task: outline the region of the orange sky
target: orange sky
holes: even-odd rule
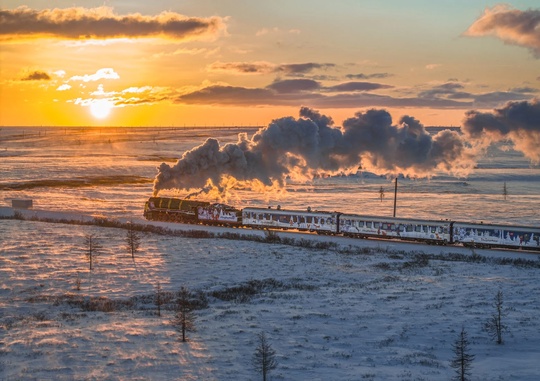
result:
[[[526,20],[540,19],[536,1],[512,1],[506,5],[481,1],[432,2],[420,1],[338,1],[247,2],[231,0],[215,1],[206,0],[179,2],[106,1],[50,1],[45,8],[42,1],[21,2],[6,0],[2,4],[0,23],[0,125],[117,126],[266,125],[273,119],[289,115],[296,116],[301,106],[311,107],[331,117],[339,124],[359,111],[373,108],[389,110],[395,120],[404,115],[412,115],[426,125],[460,125],[467,110],[490,110],[501,107],[508,101],[529,100],[538,97],[540,85],[540,21],[526,29]]]

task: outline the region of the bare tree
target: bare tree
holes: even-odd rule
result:
[[[381,202],[382,202],[385,195],[385,192],[383,186],[381,186],[379,190],[379,195]]]
[[[98,241],[97,235],[93,234],[86,234],[84,237],[84,242],[85,248],[84,250],[86,259],[89,263],[89,267],[90,271],[93,269],[93,265],[96,261],[96,257],[100,255],[100,251],[102,247]]]
[[[157,282],[155,298],[155,303],[157,307],[157,315],[160,316],[161,316],[161,307],[164,303],[163,292],[160,282],[159,281]]]
[[[504,182],[503,187],[502,194],[505,201],[507,200],[508,192],[507,186],[506,182]]]
[[[182,337],[182,341],[185,342],[186,340],[186,331],[195,331],[195,314],[193,313],[194,307],[191,301],[191,293],[186,287],[182,287],[178,293],[176,303],[176,309],[174,318],[172,320],[172,324],[176,326]]]
[[[485,322],[484,328],[488,333],[492,339],[496,340],[497,344],[503,344],[502,336],[502,332],[506,330],[506,326],[502,322],[502,317],[504,316],[503,305],[503,294],[500,289],[496,294],[494,302],[494,306],[496,310],[494,314],[490,317],[486,323]]]
[[[132,258],[135,259],[135,254],[138,250],[140,246],[141,242],[141,237],[138,231],[136,230],[135,229],[134,225],[131,220],[129,224],[128,222],[128,228],[126,234],[126,241],[125,239],[127,249],[131,254]]]
[[[475,356],[469,353],[469,343],[466,331],[463,327],[458,338],[453,345],[453,349],[455,356],[450,362],[450,366],[456,370],[456,375],[453,380],[464,381],[469,380],[470,372],[472,365],[472,361],[474,360]]]
[[[268,373],[269,373],[276,368],[278,364],[275,356],[275,352],[269,343],[264,332],[261,332],[258,336],[258,344],[252,359],[252,361],[254,368],[257,372],[262,374],[263,381],[266,381]]]

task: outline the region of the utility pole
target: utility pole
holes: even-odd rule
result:
[[[395,187],[394,198],[394,202],[393,217],[396,217],[396,209],[397,197],[397,193],[398,179],[396,175],[395,182]]]

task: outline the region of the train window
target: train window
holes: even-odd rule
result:
[[[391,224],[390,227],[391,230],[396,230],[396,225],[395,224]]]
[[[414,230],[416,232],[422,232],[422,226],[420,225],[415,225]]]
[[[413,225],[409,224],[407,225],[406,226],[406,231],[408,232],[412,232],[413,230]]]

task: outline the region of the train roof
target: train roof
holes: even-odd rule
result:
[[[536,232],[540,234],[540,226],[536,226],[514,225],[492,224],[480,222],[471,222],[455,221],[454,224],[456,226],[470,227],[477,228],[489,228],[505,230],[515,230],[532,231]]]
[[[409,223],[413,223],[420,222],[424,223],[443,224],[449,224],[452,222],[448,220],[434,220],[414,218],[392,217],[377,216],[369,215],[347,214],[342,214],[340,217],[341,219],[346,218],[360,219],[364,220],[377,221],[388,222]]]
[[[255,211],[263,213],[275,213],[292,214],[299,215],[306,214],[315,215],[313,214],[328,215],[333,215],[340,214],[337,212],[333,212],[313,210],[301,210],[270,208],[251,207],[247,207],[242,210],[245,211]]]

